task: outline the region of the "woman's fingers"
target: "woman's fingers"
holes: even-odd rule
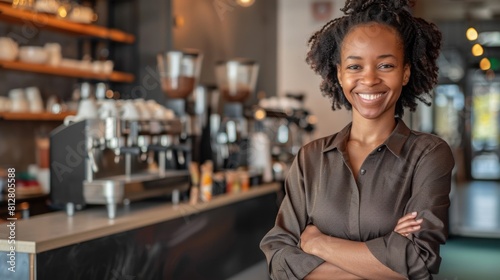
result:
[[[415,230],[415,228],[420,226],[420,225],[423,221],[423,219],[419,219],[417,220],[408,220],[401,223],[398,223],[395,228],[395,231],[404,230],[402,229],[411,230]]]
[[[394,231],[401,234],[406,234],[413,233],[421,229],[421,224],[420,226],[421,221],[417,224],[412,224],[405,227],[401,227],[395,228],[395,230]]]
[[[417,217],[417,212],[412,212],[410,213],[409,213],[405,215],[398,220],[398,224],[403,222],[407,220],[415,219],[416,215]]]
[[[398,220],[398,222],[394,230],[396,232],[406,237],[410,234],[420,230],[423,219],[418,219],[416,220],[415,218],[417,214],[416,212],[412,212],[412,213],[407,214]]]

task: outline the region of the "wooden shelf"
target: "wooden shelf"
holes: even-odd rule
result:
[[[115,71],[110,74],[95,73],[91,71],[85,71],[77,69],[72,68],[60,67],[56,67],[43,64],[38,64],[28,63],[17,61],[10,61],[0,60],[0,67],[9,70],[15,70],[28,72],[32,72],[44,74],[61,76],[96,80],[118,82],[129,83],[133,82],[135,78],[134,75],[128,73],[120,72]]]
[[[135,41],[135,36],[116,29],[110,29],[95,25],[78,23],[58,18],[52,15],[13,8],[10,4],[0,3],[0,20],[6,21],[19,24],[26,24],[26,22],[33,23],[35,27],[43,29],[48,29],[61,32],[69,33],[75,35],[83,35],[112,40],[112,41],[131,44]]]
[[[63,121],[66,116],[72,115],[76,115],[76,112],[63,112],[59,114],[55,114],[47,112],[37,113],[10,112],[0,112],[0,119],[9,120],[32,121]]]

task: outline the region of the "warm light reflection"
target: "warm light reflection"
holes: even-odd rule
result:
[[[255,119],[258,120],[263,120],[266,116],[266,112],[264,110],[260,109],[256,111],[254,115]]]
[[[484,51],[483,47],[479,44],[474,44],[472,48],[472,54],[475,56],[481,56],[484,52]]]
[[[64,18],[67,16],[67,11],[66,7],[62,6],[61,6],[57,9],[57,13],[59,17]]]
[[[314,125],[315,124],[317,124],[318,120],[316,116],[314,115],[309,115],[307,118],[307,122]]]
[[[239,5],[244,7],[248,7],[254,4],[255,0],[236,0],[236,1]]]
[[[114,97],[114,92],[112,90],[108,89],[105,94],[106,98],[111,99]]]
[[[477,39],[478,39],[478,33],[475,28],[471,27],[466,31],[466,36],[468,40],[473,41]]]
[[[174,17],[174,25],[175,27],[179,27],[179,28],[184,26],[185,24],[185,20],[183,16],[178,16]]]
[[[488,58],[485,58],[481,59],[479,66],[480,66],[480,69],[485,71],[490,69],[491,68],[491,64]]]

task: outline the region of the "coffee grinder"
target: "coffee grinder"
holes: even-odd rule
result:
[[[223,115],[216,138],[216,142],[222,158],[222,168],[227,169],[235,169],[241,166],[247,166],[248,136],[248,123],[244,111],[244,103],[248,98],[254,94],[258,74],[259,66],[255,61],[247,59],[232,59],[225,61],[221,61],[216,64],[216,76],[218,89],[223,100]]]
[[[198,50],[191,49],[180,51],[170,51],[163,53],[157,55],[157,63],[162,89],[167,98],[167,102],[166,107],[174,111],[176,116],[181,120],[183,132],[179,138],[173,140],[179,142],[177,146],[186,148],[173,151],[167,156],[172,156],[176,158],[175,162],[179,165],[173,168],[182,169],[187,169],[190,160],[197,160],[196,158],[199,153],[199,140],[201,132],[196,125],[195,114],[188,108],[188,100],[197,85],[202,65],[203,56]]]

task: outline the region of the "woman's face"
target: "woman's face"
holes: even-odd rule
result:
[[[369,23],[354,27],[345,37],[342,44],[337,74],[345,96],[352,106],[354,114],[358,114],[367,119],[375,119],[387,116],[394,117],[396,104],[403,86],[407,84],[410,73],[410,67],[404,64],[404,54],[403,45],[399,36],[393,28],[377,23]]]

